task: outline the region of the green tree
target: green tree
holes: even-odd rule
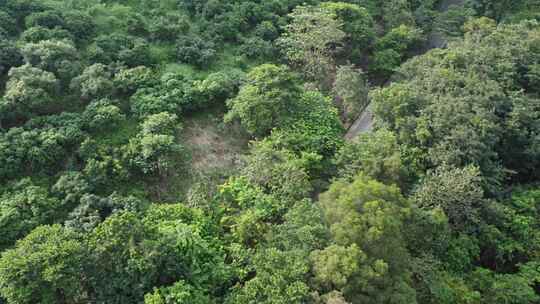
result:
[[[333,244],[321,250],[316,250],[311,253],[311,260],[312,260],[314,276],[317,283],[331,289],[341,289],[345,287],[355,274],[359,272],[362,264],[366,263],[367,256],[360,250],[356,244],[353,244],[347,247]],[[363,270],[369,272],[374,270],[368,268]]]
[[[385,29],[388,31],[394,28],[398,27],[402,25],[411,26],[415,26],[415,21],[411,6],[408,0],[392,0],[388,1],[382,1],[382,16],[384,23]]]
[[[276,50],[275,46],[270,42],[258,37],[252,37],[243,39],[242,44],[239,50],[239,53],[244,56],[251,59],[258,59],[271,58],[275,56]]]
[[[411,278],[409,256],[403,233],[404,223],[410,212],[409,204],[396,186],[387,186],[359,174],[352,183],[339,180],[332,184],[329,190],[320,196],[320,202],[336,245],[328,247],[322,251],[314,253],[314,266],[317,280],[325,286],[335,287],[342,291],[348,301],[355,303],[416,303],[415,292],[411,285]]]
[[[12,67],[16,67],[23,64],[23,60],[22,56],[20,53],[19,49],[13,44],[6,40],[0,39],[0,75],[7,74]]]
[[[25,24],[27,28],[36,26],[40,26],[48,28],[62,27],[64,25],[64,21],[60,13],[60,12],[52,10],[45,10],[47,11],[37,12],[31,14],[25,18]]]
[[[184,34],[190,29],[191,25],[187,16],[183,13],[172,11],[166,12],[156,11],[148,25],[148,30],[152,39],[160,41],[171,41],[177,38],[179,33]]]
[[[170,286],[159,288],[154,289],[153,293],[149,293],[145,295],[145,304],[204,304],[211,303],[210,298],[202,291],[188,284],[183,281],[179,281]]]
[[[30,180],[24,179],[15,184],[9,192],[3,193],[0,197],[0,230],[2,236],[0,240],[0,249],[5,249],[14,244],[17,240],[22,238],[33,229],[41,225],[50,224],[61,219],[66,210],[62,210],[63,206],[60,200],[51,196],[45,188],[32,184]]]
[[[369,50],[375,38],[375,24],[373,18],[366,8],[360,6],[352,3],[338,2],[324,2],[319,6],[335,14],[336,18],[342,25],[342,30],[346,33],[345,42],[345,47],[352,56],[360,56],[362,52]]]
[[[324,220],[322,211],[320,205],[308,199],[304,199],[296,202],[287,212],[283,217],[283,221],[281,224],[272,226],[269,232],[266,236],[267,243],[265,245],[271,248],[276,248],[284,251],[295,250],[301,250],[308,253],[318,249],[322,249],[326,247],[331,238],[330,232]]]
[[[538,224],[537,215],[539,209],[538,202],[540,196],[540,192],[537,187],[520,187],[513,190],[510,198],[504,199],[496,202],[492,200],[482,212],[492,215],[484,219],[488,225],[484,227],[482,242],[486,253],[483,257],[484,263],[499,272],[504,272],[510,269],[515,269],[517,264],[524,265],[527,263],[534,263],[538,258],[538,249],[540,245],[540,231],[536,228]],[[534,277],[530,280],[536,280]]]
[[[21,52],[26,62],[27,63],[33,66],[55,74],[60,79],[67,82],[68,81],[80,72],[81,67],[79,61],[79,55],[76,48],[71,43],[64,41],[45,40],[34,43],[30,43],[26,44],[21,48]]]
[[[237,117],[248,132],[255,136],[263,136],[268,134],[273,128],[285,125],[291,118],[291,114],[295,113],[297,107],[297,101],[300,91],[294,74],[285,66],[279,66],[268,64],[255,67],[247,76],[246,84],[241,87],[238,96],[228,101],[228,106],[230,110],[225,117],[225,121],[230,122]]]
[[[88,40],[92,36],[94,35],[96,24],[95,20],[87,13],[83,11],[79,10],[68,10],[61,13],[64,21],[63,28],[65,28],[68,32],[72,34],[76,42],[80,42]]]
[[[61,28],[55,28],[51,29],[44,27],[38,26],[28,28],[21,34],[20,38],[21,42],[32,43],[36,44],[42,41],[50,40],[59,41],[73,41],[74,37],[66,30]]]
[[[500,21],[504,17],[511,13],[516,11],[516,9],[520,8],[525,4],[529,4],[529,1],[517,0],[512,1],[510,0],[472,0],[472,5],[479,15],[487,16],[496,20]],[[530,3],[531,5],[535,5],[534,3]]]
[[[64,224],[65,226],[77,231],[89,233],[100,224],[108,217],[114,214],[126,211],[135,212],[141,212],[146,210],[147,204],[143,203],[141,200],[131,196],[129,197],[124,197],[114,193],[107,197],[101,197],[93,194],[83,193],[85,194],[80,194],[77,203],[77,207],[70,212]]]
[[[463,231],[474,230],[479,224],[479,212],[482,208],[484,201],[480,172],[477,168],[470,166],[462,169],[450,168],[441,166],[427,176],[419,186],[414,195],[415,201],[420,208],[428,208],[426,209],[440,208],[444,211],[451,225],[454,229]]]
[[[531,104],[536,104],[535,90],[528,87],[526,78],[535,62],[528,59],[536,52],[529,39],[523,38],[539,30],[536,24],[524,23],[494,28],[492,23],[480,20],[468,25],[471,29],[462,41],[445,50],[433,51],[409,61],[399,71],[402,80],[372,94],[375,112],[381,126],[387,127],[396,134],[405,156],[404,162],[422,170],[445,164],[460,167],[475,165],[479,167],[484,180],[484,187],[491,192],[497,191],[509,170],[515,171],[520,178],[532,178],[530,169],[516,162],[516,149],[527,152],[522,155],[536,165],[533,155],[537,155],[536,142],[531,136],[538,134],[536,123],[532,123],[539,110]],[[501,143],[508,143],[511,149],[501,147]],[[449,66],[441,65],[440,61],[447,61]]]
[[[106,99],[102,99],[93,102],[88,105],[82,115],[83,122],[83,126],[89,130],[94,131],[102,131],[109,128],[113,128],[123,121],[125,120],[125,115],[121,111],[119,107],[113,104],[110,100]]]
[[[246,177],[232,177],[230,180],[220,187],[220,192],[218,197],[220,206],[223,211],[223,215],[221,219],[221,224],[235,242],[247,247],[253,247],[262,241],[263,236],[268,230],[272,223],[278,221],[290,206],[290,202],[280,200],[270,194],[264,192],[260,186],[250,183]]]
[[[315,250],[321,249],[328,245],[330,237],[328,229],[322,217],[322,212],[317,204],[308,199],[304,199],[293,204],[283,216],[280,224],[271,225],[255,254],[248,251],[246,265],[242,268],[243,280],[248,279],[241,289],[235,289],[230,299],[247,303],[260,301],[264,303],[303,303],[310,300],[314,292],[312,281],[312,271],[310,267],[309,253]],[[251,273],[255,273],[255,277],[250,277]]]
[[[242,175],[246,177],[252,183],[261,186],[266,192],[278,196],[281,200],[294,201],[307,197],[311,191],[310,177],[306,169],[309,164],[309,156],[303,159],[288,150],[275,150],[271,142],[265,141],[254,143],[251,149],[250,154],[247,158],[246,165],[242,171]]]
[[[54,174],[62,169],[68,152],[73,150],[83,139],[80,123],[80,117],[76,114],[71,114],[66,113],[58,115],[54,115],[36,118],[29,121],[27,129],[19,127],[11,128],[7,132],[0,134],[0,164],[0,175],[4,178],[10,178],[27,175],[38,174]]]
[[[147,291],[151,290],[157,279],[158,264],[165,253],[164,247],[158,250],[159,240],[152,235],[152,230],[148,229],[134,213],[121,213],[110,217],[104,222],[91,232],[89,243],[92,253],[92,257],[96,264],[92,274],[92,283],[96,293],[96,300],[106,303],[129,302],[141,301]],[[155,258],[150,258],[153,250],[157,250]]]
[[[151,87],[157,85],[158,81],[157,77],[154,72],[149,68],[144,66],[141,66],[128,69],[123,69],[114,75],[114,85],[115,89],[125,94],[130,95],[134,93],[139,89],[147,87]]]
[[[113,303],[143,302],[146,294],[152,292],[154,286],[172,285],[176,282],[185,281],[183,292],[189,291],[189,286],[196,286],[198,291],[193,291],[195,295],[205,294],[209,295],[228,279],[218,240],[213,237],[210,230],[201,230],[201,224],[207,222],[203,216],[195,210],[189,209],[179,204],[175,205],[152,206],[142,217],[130,212],[122,212],[109,217],[93,231],[89,237],[89,244],[92,254],[92,261],[96,266],[88,272],[92,278],[92,287],[96,294],[95,298],[96,302]],[[174,296],[176,291],[181,293],[180,282],[161,291]],[[181,300],[183,294],[176,294]]]
[[[135,94],[130,97],[131,111],[137,116],[144,119],[146,117],[164,112],[177,113],[181,112],[181,108],[180,106],[182,93],[181,88],[171,92],[165,91],[159,87],[157,88],[143,88],[138,90]]]
[[[212,105],[224,103],[228,99],[234,97],[238,92],[239,88],[243,82],[245,77],[244,73],[238,70],[231,69],[220,72],[213,73],[207,76],[205,79],[192,81],[191,84],[185,85],[183,98],[182,101],[182,108],[186,111],[192,111],[200,109],[204,109],[212,106]]]
[[[80,235],[59,225],[40,226],[18,243],[15,248],[3,252],[0,261],[0,292],[6,299],[8,303],[19,303],[23,304],[38,303],[50,304],[57,303],[82,303],[88,301],[87,286],[88,282],[82,271],[88,257],[88,253]]]
[[[84,166],[82,170],[85,178],[94,189],[105,189],[115,182],[125,182],[129,174],[128,169],[124,160],[124,152],[122,147],[100,145],[94,140],[88,137],[80,144],[78,151],[78,155],[84,162]]]
[[[155,134],[147,134],[131,142],[128,149],[128,155],[133,155],[133,158],[128,156],[134,166],[140,169],[144,173],[154,173],[160,176],[164,175],[168,169],[172,168],[171,156],[180,151],[180,146],[176,144],[174,139],[171,135]]]
[[[99,98],[103,98],[111,96],[113,92],[114,86],[112,79],[112,73],[107,66],[98,63],[85,68],[81,75],[76,77],[71,80],[70,88],[80,94],[81,98],[88,101]]]
[[[54,103],[54,97],[57,92],[58,81],[54,74],[26,64],[20,67],[11,69],[8,76],[10,78],[6,84],[6,89],[1,106],[3,114],[8,114],[3,111],[13,111],[18,115],[27,118],[37,114],[47,113],[52,111],[51,107]]]
[[[438,15],[435,19],[433,23],[434,31],[437,31],[447,36],[452,37],[458,37],[463,35],[463,28],[464,24],[474,16],[474,10],[468,7],[465,8],[460,6],[450,6],[448,10]]]
[[[88,55],[91,60],[96,63],[108,64],[119,61],[129,67],[135,67],[143,65],[152,65],[154,61],[152,56],[150,56],[149,45],[145,39],[119,33],[115,33],[108,35],[101,35],[94,39],[93,43],[88,48]]]
[[[17,24],[15,19],[7,12],[3,10],[0,10],[0,35],[11,36],[16,34],[18,30]]]
[[[343,127],[339,119],[338,111],[334,106],[331,99],[316,91],[306,91],[297,98],[298,109],[295,115],[285,124],[274,130],[269,138],[277,147],[287,149],[295,152],[299,154],[306,153],[310,153],[318,155],[324,158],[324,161],[328,161],[341,146],[343,142],[342,136],[344,132]]]
[[[389,131],[382,129],[371,133],[361,134],[355,142],[347,143],[336,153],[335,160],[338,170],[338,176],[351,180],[361,172],[376,180],[390,184],[394,183],[401,186],[406,176],[399,149],[399,145],[395,135]]]
[[[6,7],[12,14],[16,19],[19,24],[23,24],[25,17],[33,13],[45,11],[46,9],[45,4],[29,0],[19,0],[17,1],[7,1]]]
[[[178,116],[164,112],[154,115],[150,116],[142,122],[141,130],[141,134],[146,135],[152,134],[156,134],[175,135],[176,131],[181,130],[181,125],[178,121]]]
[[[389,77],[400,65],[403,60],[410,54],[412,50],[422,42],[424,37],[421,30],[413,26],[402,25],[401,25],[392,29],[382,37],[376,41],[375,46],[374,63],[371,68],[374,71],[385,77]]]
[[[175,164],[175,158],[184,149],[176,142],[175,131],[179,126],[176,115],[164,112],[158,114],[152,115],[146,118],[142,125],[138,136],[130,140],[129,144],[125,148],[125,159],[135,168],[146,174],[153,174],[160,177],[164,177]]]
[[[309,270],[309,265],[304,252],[297,250],[284,252],[273,248],[269,248],[255,255],[254,260],[254,267],[257,275],[252,279],[246,282],[242,288],[232,294],[226,303],[236,303],[240,304],[257,303],[266,304],[305,303],[309,298],[310,289],[305,282],[307,278]]]
[[[73,206],[77,205],[82,196],[87,193],[90,192],[91,188],[89,184],[85,179],[81,173],[76,171],[67,171],[60,176],[51,188],[51,193],[63,200],[63,204]]]
[[[474,272],[472,276],[473,285],[480,290],[482,297],[481,303],[514,303],[518,304],[533,303],[539,300],[539,297],[535,291],[530,281],[528,281],[526,277],[514,274],[500,274],[494,273],[486,269],[479,269]]]
[[[186,63],[195,65],[202,68],[207,67],[210,62],[215,58],[216,54],[213,43],[198,36],[189,35],[185,35],[179,37],[177,41],[177,56],[180,61]]]

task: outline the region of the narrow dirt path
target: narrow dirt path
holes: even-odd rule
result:
[[[373,127],[374,123],[374,118],[373,113],[371,109],[371,105],[368,105],[362,113],[349,128],[345,136],[346,140],[350,141],[357,137],[359,134],[371,131]],[[426,52],[434,48],[442,48],[446,46],[446,41],[444,36],[440,33],[436,31],[432,31],[427,37],[426,46]],[[440,4],[438,8],[439,12],[444,12],[448,10],[450,6],[455,5],[464,5],[465,0],[443,0]],[[391,82],[386,83],[388,86]]]
[[[371,130],[373,126],[374,121],[372,111],[369,105],[362,113],[359,117],[349,128],[345,136],[345,140],[351,140],[360,134]]]

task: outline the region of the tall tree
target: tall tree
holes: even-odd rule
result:
[[[342,47],[343,41],[346,36],[345,32],[341,29],[342,25],[333,12],[325,8],[316,6],[299,6],[289,15],[291,21],[285,28],[285,32],[279,42],[283,49],[285,55],[292,64],[300,68],[308,80],[315,81],[321,88],[328,88],[328,81],[333,78],[332,75],[335,69],[335,60],[334,56],[338,49]]]

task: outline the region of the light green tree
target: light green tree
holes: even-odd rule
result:
[[[336,289],[342,292],[347,300],[353,303],[416,303],[415,292],[412,286],[409,259],[403,232],[404,223],[410,212],[409,203],[401,194],[397,187],[385,185],[359,174],[352,182],[342,181],[335,181],[326,193],[321,194],[320,201],[335,244],[321,251],[315,251],[312,256],[316,277],[323,290],[329,291]]]
[[[341,28],[343,26],[334,13],[328,9],[322,7],[308,6],[299,6],[289,15],[292,20],[285,28],[285,32],[282,36],[279,41],[285,55],[291,63],[301,69],[308,80],[315,81],[319,87],[324,88],[329,86],[328,81],[332,78],[332,74],[335,69],[335,60],[334,56],[337,50],[341,48],[346,35]]]
[[[22,304],[41,303],[45,304],[64,303],[83,303],[89,301],[85,288],[88,283],[83,271],[88,255],[81,236],[74,232],[59,225],[43,226],[37,228],[25,238],[18,242],[15,248],[4,251],[0,260],[0,292],[9,304]]]

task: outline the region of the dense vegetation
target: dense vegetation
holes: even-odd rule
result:
[[[294,303],[335,304],[403,303],[434,304],[540,304],[540,22],[540,3],[533,0],[351,0],[342,2],[286,0],[0,0],[0,304],[144,303],[149,304],[277,304]],[[368,106],[375,116],[374,129],[346,142],[345,131]],[[231,160],[220,154],[229,145],[235,152]],[[203,137],[213,127],[219,136]],[[213,164],[207,161],[208,155],[217,156]]]

